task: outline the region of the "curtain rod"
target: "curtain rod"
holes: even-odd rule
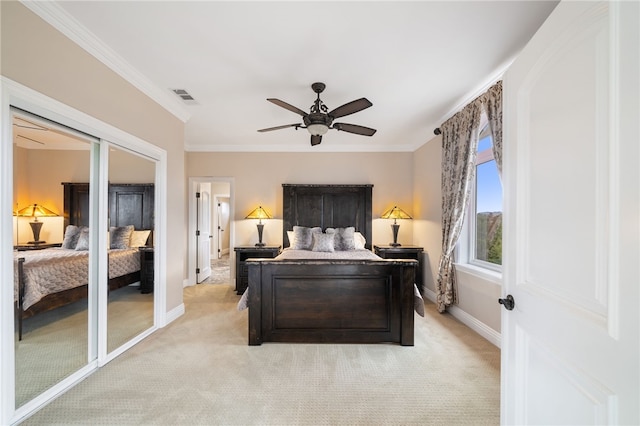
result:
[[[455,115],[458,112],[462,110],[468,105],[476,101],[477,100],[486,93],[494,86],[503,80],[499,79],[498,80],[491,84],[482,92],[470,101],[465,104],[460,110],[452,114],[451,116]],[[439,135],[443,132],[441,130],[438,126],[437,128],[435,128],[433,132],[435,135]]]

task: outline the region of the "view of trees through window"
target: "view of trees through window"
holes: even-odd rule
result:
[[[481,138],[478,144],[478,155],[476,165],[475,215],[476,219],[475,228],[475,259],[497,265],[502,265],[502,187],[497,166],[492,151],[492,137],[488,130],[481,133]]]

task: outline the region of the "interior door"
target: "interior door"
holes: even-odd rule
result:
[[[638,117],[640,8],[638,2],[561,2],[508,71],[504,80],[504,171],[505,194],[504,297],[512,295],[516,306],[502,312],[502,424],[640,424],[638,405],[640,399],[638,285],[639,235]]]
[[[196,280],[198,284],[210,277],[211,273],[211,206],[211,182],[203,182],[199,184],[199,194],[197,197],[197,219],[196,242],[197,251]]]

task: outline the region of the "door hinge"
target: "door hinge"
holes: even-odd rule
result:
[[[196,230],[196,236],[200,236],[200,230]]]
[[[196,192],[196,198],[200,198],[201,194],[200,192]]]
[[[196,268],[196,274],[199,274],[200,272],[200,268]]]

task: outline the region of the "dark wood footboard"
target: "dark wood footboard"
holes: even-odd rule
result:
[[[265,342],[326,343],[366,343],[393,342],[408,346],[414,346],[414,289],[416,261],[412,260],[304,260],[288,261],[265,259],[247,260],[249,271],[249,345],[259,345]]]

